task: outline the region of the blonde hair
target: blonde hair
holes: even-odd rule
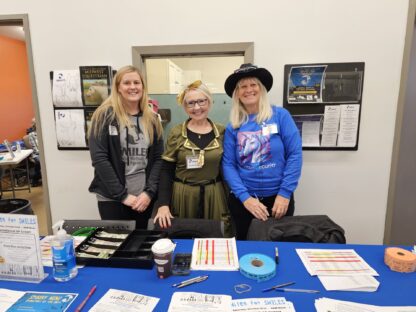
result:
[[[235,129],[240,127],[244,123],[248,121],[248,114],[244,106],[239,99],[238,95],[238,91],[242,82],[246,80],[254,81],[258,84],[260,88],[259,109],[256,118],[256,123],[260,124],[267,120],[271,118],[273,113],[271,105],[268,99],[267,93],[266,89],[259,79],[252,77],[247,77],[239,80],[233,92],[232,99],[232,105],[230,113],[230,120],[231,126]]]
[[[139,108],[142,113],[143,129],[144,134],[151,144],[153,143],[154,133],[154,129],[156,129],[157,138],[161,138],[163,130],[160,122],[157,116],[150,107],[146,84],[142,74],[136,67],[128,65],[119,69],[113,79],[110,96],[96,109],[92,117],[92,124],[88,136],[92,133],[95,137],[99,137],[105,129],[103,129],[105,124],[114,120],[119,124],[120,128],[131,127],[132,125],[127,111],[123,104],[121,97],[118,91],[119,86],[124,75],[133,72],[137,73],[140,77],[143,87],[142,97],[139,102]]]
[[[212,95],[207,86],[200,80],[197,80],[186,86],[182,92],[177,95],[177,103],[183,106],[185,105],[186,97],[189,91],[195,90],[200,92],[206,96],[208,100],[208,104],[211,105],[213,101],[212,100]]]

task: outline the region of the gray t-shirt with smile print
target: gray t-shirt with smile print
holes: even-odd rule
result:
[[[145,170],[148,162],[147,157],[149,142],[145,137],[143,131],[142,117],[130,116],[130,120],[133,126],[128,129],[128,132],[126,128],[121,129],[120,139],[122,159],[125,164],[126,185],[128,190],[128,193],[137,196],[142,192],[145,186],[146,177],[145,176]]]
[[[120,129],[120,138],[122,159],[125,164],[125,168],[126,186],[129,194],[137,196],[142,192],[145,186],[146,178],[145,171],[148,161],[147,156],[149,145],[149,141],[144,135],[143,130],[142,117],[134,116],[130,116],[130,120],[132,125],[127,132],[127,128]],[[112,201],[112,200],[97,194],[97,199],[100,201]]]

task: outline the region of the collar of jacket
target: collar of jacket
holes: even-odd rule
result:
[[[187,134],[187,125],[191,119],[187,119],[182,125],[182,129],[181,134],[185,141],[183,145],[185,148],[193,150],[200,150],[200,148],[196,146],[193,142],[188,139]],[[218,137],[220,136],[219,132],[215,124],[208,118],[207,120],[208,120],[212,127],[214,132],[215,138],[216,139],[212,140],[208,146],[204,148],[205,151],[215,149],[220,147],[220,145],[218,141]]]

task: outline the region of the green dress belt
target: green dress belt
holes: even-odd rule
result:
[[[202,183],[193,182],[189,182],[185,180],[182,180],[176,177],[174,179],[175,182],[177,182],[188,185],[193,186],[199,186],[200,190],[199,195],[199,202],[197,216],[199,218],[203,218],[204,206],[205,190],[205,186],[217,183],[218,182],[222,181],[221,176],[218,176],[214,179],[212,179]]]

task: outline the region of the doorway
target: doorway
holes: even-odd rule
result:
[[[182,123],[187,117],[184,111],[178,108],[176,96],[185,86],[196,80],[202,80],[213,95],[213,105],[209,115],[212,120],[224,125],[228,124],[231,105],[231,99],[226,95],[223,87],[225,78],[243,63],[253,63],[254,42],[241,42],[239,43],[205,44],[183,45],[153,46],[141,46],[133,47],[133,64],[143,72],[146,78],[150,98],[156,101],[162,121],[166,138],[171,128],[177,124]],[[168,116],[167,120],[163,116]]]
[[[2,120],[0,124],[8,126],[3,126],[0,141],[5,139],[12,140],[22,140],[25,134],[27,129],[31,127],[31,121],[34,116],[36,123],[36,129],[39,145],[39,151],[42,180],[42,186],[32,187],[30,193],[28,190],[16,191],[16,198],[21,198],[30,200],[34,211],[38,218],[39,231],[40,235],[45,235],[49,234],[51,226],[51,219],[46,170],[44,159],[41,122],[37,97],[36,83],[35,79],[29,25],[28,14],[18,14],[16,15],[0,15],[0,35],[3,53],[2,58],[6,57],[10,62],[12,55],[16,64],[15,66],[10,66],[11,75],[3,71],[3,75],[10,75],[5,77],[0,90],[3,94],[3,98],[0,109],[6,109],[12,113],[7,121]],[[21,89],[13,88],[12,84],[15,77],[14,84],[26,85],[26,93],[22,95]],[[12,192],[3,192],[3,199],[7,199],[12,197]],[[18,68],[21,69],[21,75],[15,78]],[[10,125],[17,125],[13,132]],[[6,53],[6,51],[16,51],[19,53]],[[14,121],[9,118],[19,118]]]

